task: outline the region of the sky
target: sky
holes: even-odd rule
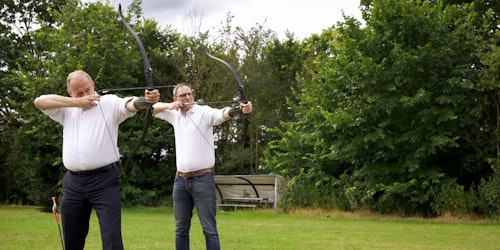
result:
[[[198,31],[217,31],[225,21],[228,13],[234,16],[232,26],[240,26],[246,31],[260,23],[264,28],[276,31],[279,38],[284,38],[287,30],[294,34],[296,38],[302,39],[314,34],[319,34],[322,30],[330,27],[338,22],[344,20],[342,14],[361,20],[361,13],[359,7],[359,0],[241,0],[143,0],[142,7],[144,17],[156,20],[160,26],[164,27],[168,25],[180,32],[187,35],[192,35]],[[86,2],[108,2],[117,9],[120,3],[124,12],[133,0],[82,0]]]

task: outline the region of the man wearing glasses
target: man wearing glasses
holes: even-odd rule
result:
[[[194,95],[191,86],[183,82],[175,86],[173,93],[173,102],[169,103],[158,102],[154,106],[154,111],[153,115],[157,118],[168,121],[174,128],[176,151],[176,159],[177,171],[173,188],[174,210],[176,225],[176,250],[189,249],[189,233],[194,206],[196,206],[206,242],[206,249],[211,250],[221,249],[216,224],[216,189],[214,178],[213,167],[215,163],[215,154],[213,134],[213,127],[242,113],[247,114],[252,113],[252,103],[240,103],[239,108],[228,108],[217,109],[205,105],[201,106],[194,103]]]

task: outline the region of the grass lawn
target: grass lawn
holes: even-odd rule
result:
[[[264,210],[240,210],[228,212],[220,211],[218,215],[218,225],[222,248],[230,250],[235,249],[253,250],[274,249],[321,250],[332,249],[500,249],[500,221],[452,219],[430,219],[386,217],[332,211],[328,212],[313,210],[287,214]],[[47,212],[40,212],[39,207],[21,206],[0,206],[0,249],[61,249],[58,229],[52,214]],[[125,249],[174,249],[174,224],[172,208],[162,207],[158,208],[127,208],[122,210],[122,230]],[[94,212],[91,219],[91,228],[87,238],[86,249],[101,249],[98,221]],[[194,215],[191,233],[191,250],[204,249],[204,241],[197,215]]]

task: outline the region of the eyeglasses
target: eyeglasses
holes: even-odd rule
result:
[[[190,92],[188,93],[181,94],[176,96],[179,97],[183,98],[187,96],[192,96],[192,93]]]

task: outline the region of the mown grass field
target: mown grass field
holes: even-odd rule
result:
[[[228,212],[218,212],[218,225],[222,248],[230,250],[235,249],[254,250],[271,249],[306,249],[310,250],[343,249],[500,249],[500,221],[447,218],[431,219],[383,217],[359,213],[345,213],[334,211],[327,212],[316,210],[301,211],[287,214],[274,212],[269,210],[241,210]],[[52,213],[40,211],[39,207],[21,206],[0,206],[0,249],[61,249],[58,229]],[[174,249],[174,224],[172,208],[163,207],[159,208],[127,208],[122,210],[122,230],[125,249]],[[87,238],[86,249],[101,249],[98,221],[94,213],[91,219],[91,230]],[[204,249],[204,240],[198,220],[195,214],[191,231],[191,249]]]

